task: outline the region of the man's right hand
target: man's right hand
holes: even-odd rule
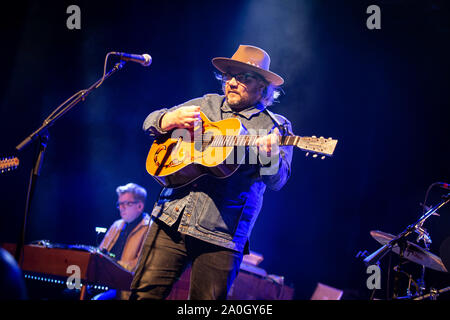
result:
[[[184,106],[163,115],[161,119],[160,126],[162,130],[167,131],[176,128],[182,128],[189,129],[193,128],[196,122],[201,120],[200,115],[200,106]]]

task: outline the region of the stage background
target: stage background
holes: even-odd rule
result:
[[[366,268],[356,256],[359,251],[374,252],[380,245],[368,235],[372,229],[397,234],[420,217],[426,189],[435,181],[450,181],[449,150],[449,50],[450,20],[449,5],[444,1],[253,1],[54,1],[23,1],[9,4],[0,21],[2,71],[0,91],[0,156],[19,156],[19,169],[0,175],[0,242],[16,242],[21,228],[29,176],[37,143],[33,143],[20,153],[14,151],[15,146],[36,129],[57,106],[77,91],[88,87],[101,77],[106,52],[150,53],[154,61],[148,69],[131,62],[51,127],[49,141],[28,222],[26,242],[45,239],[58,243],[96,245],[96,226],[108,227],[120,216],[115,208],[117,186],[133,181],[148,189],[147,210],[151,210],[161,187],[145,172],[145,160],[152,141],[140,129],[147,114],[163,106],[169,107],[208,93],[220,93],[220,85],[215,79],[211,58],[218,56],[230,57],[240,44],[251,44],[265,49],[272,56],[271,69],[285,78],[284,94],[270,110],[290,118],[296,135],[333,137],[339,141],[333,158],[324,160],[307,158],[301,150],[295,150],[291,178],[280,192],[266,191],[263,208],[250,239],[251,249],[264,255],[262,266],[268,273],[284,276],[286,283],[295,286],[296,299],[309,299],[318,281],[345,290],[345,299],[367,299],[370,293],[366,286]],[[450,210],[448,206],[440,210],[440,217],[431,217],[426,224],[433,240],[431,251],[438,255],[440,243],[450,235]],[[68,30],[66,7],[75,3],[81,8],[81,30]],[[368,30],[366,7],[376,3],[381,9],[381,30]],[[449,285],[449,274],[427,271],[427,285],[441,288]],[[430,192],[427,204],[436,205],[445,191],[435,186]],[[382,298],[385,292],[388,266],[386,257],[382,262],[382,290],[376,294]],[[421,268],[411,265],[415,278]],[[109,70],[116,61],[113,57],[108,64]]]

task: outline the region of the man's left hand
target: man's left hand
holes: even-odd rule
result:
[[[275,156],[279,154],[279,148],[278,137],[282,135],[280,133],[278,129],[279,128],[275,128],[273,132],[271,134],[257,138],[255,142],[260,152],[268,156],[268,157]]]

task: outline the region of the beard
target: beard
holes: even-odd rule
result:
[[[227,101],[229,106],[236,108],[242,108],[248,102],[244,99],[243,99],[241,95],[237,93],[230,93],[228,94],[227,95]]]
[[[226,100],[229,106],[233,109],[237,110],[241,110],[256,104],[260,98],[253,94],[248,94],[242,95],[238,93],[233,92],[229,92],[226,96]]]

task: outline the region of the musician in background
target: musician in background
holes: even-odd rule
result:
[[[108,230],[99,247],[101,249],[105,250],[116,259],[119,264],[130,272],[134,272],[141,252],[146,234],[151,223],[151,218],[144,210],[147,193],[144,188],[134,183],[129,183],[125,185],[117,187],[116,192],[118,196],[117,208],[120,212],[121,219],[114,222]],[[128,298],[129,292],[116,292],[116,290],[110,290],[97,296],[93,299],[98,300]]]
[[[211,94],[195,99],[169,109],[163,109],[152,112],[146,119],[143,126],[145,132],[155,139],[176,129],[193,129],[202,112],[212,121],[218,121],[232,117],[238,118],[247,130],[258,130],[265,133],[256,140],[258,148],[247,148],[246,161],[230,176],[220,179],[205,174],[184,186],[176,188],[164,188],[152,212],[154,222],[149,230],[133,281],[131,299],[163,299],[168,296],[174,283],[180,276],[187,265],[191,263],[191,273],[189,299],[197,300],[226,299],[229,290],[238,273],[243,255],[249,252],[249,237],[262,205],[265,187],[279,191],[289,178],[292,155],[292,147],[278,146],[279,127],[291,132],[291,124],[287,119],[268,110],[274,99],[274,95],[285,80],[269,70],[270,60],[269,55],[263,50],[253,46],[241,45],[231,58],[213,58],[212,63],[221,73],[222,87],[225,95]],[[259,154],[252,158],[249,153],[256,150]]]

